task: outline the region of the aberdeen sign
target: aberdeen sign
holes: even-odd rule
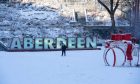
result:
[[[31,38],[24,38],[22,41],[18,38],[13,38],[10,46],[10,50],[48,50],[61,49],[61,43],[64,43],[67,47],[69,49],[90,49],[88,48],[92,49],[96,48],[97,44],[96,41],[97,43],[96,39],[97,41],[96,37],[91,37],[79,38],[71,37],[69,38],[55,38],[57,39],[49,38],[33,38],[35,39]]]

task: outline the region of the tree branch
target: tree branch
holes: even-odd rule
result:
[[[115,12],[117,9],[119,5],[120,0],[117,0],[116,5],[113,11],[115,14]]]
[[[97,1],[101,4],[101,5],[105,7],[109,14],[111,14],[111,12],[107,6],[100,0]]]

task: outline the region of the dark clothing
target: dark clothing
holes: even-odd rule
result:
[[[62,50],[62,56],[66,56],[66,51],[64,50]]]
[[[66,56],[66,47],[67,49],[66,45],[62,45],[62,49],[61,47],[62,51],[62,57],[63,55]]]
[[[66,48],[66,45],[62,45],[62,50],[66,50],[67,46]]]

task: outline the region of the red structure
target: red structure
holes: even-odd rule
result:
[[[116,48],[120,50],[121,50],[121,51],[124,55],[124,62],[122,63],[123,67],[128,59],[129,62],[131,67],[131,62],[133,59],[133,54],[132,54],[136,48],[138,50],[137,53],[137,64],[136,65],[140,64],[139,63],[139,47],[138,45],[137,47],[135,42],[131,40],[132,38],[131,34],[113,34],[111,38],[111,40],[107,41],[106,42],[104,56],[103,54],[105,64],[107,65],[111,65],[115,66],[116,64],[116,57],[117,59],[116,53],[114,49]],[[115,58],[111,60],[114,60],[113,64],[109,64],[108,62],[107,55],[110,50],[112,51],[114,56],[113,57]],[[123,45],[125,46],[122,46]],[[122,48],[123,47],[125,48]]]
[[[119,41],[124,40],[131,40],[131,36],[132,38],[131,34],[114,34],[111,36],[111,40]]]

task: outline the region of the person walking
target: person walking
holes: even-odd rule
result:
[[[62,56],[66,56],[66,48],[67,48],[65,44],[63,43],[62,42],[62,47],[61,48],[62,52]]]

